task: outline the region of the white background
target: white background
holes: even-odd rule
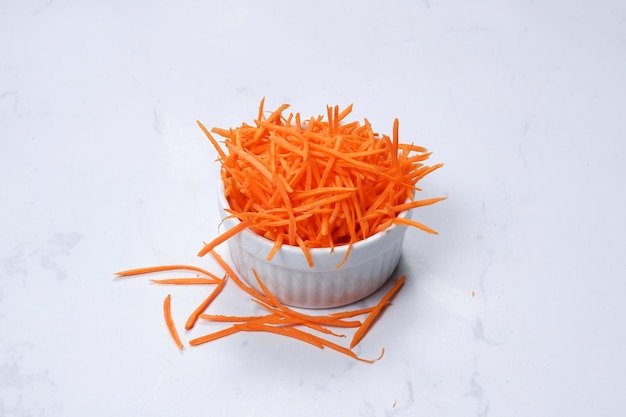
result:
[[[48,0],[0,3],[0,416],[140,416],[205,415],[254,416],[622,416],[626,414],[625,385],[626,202],[626,3],[619,1],[325,1],[170,1],[90,2]],[[424,197],[447,195],[448,200],[415,213],[414,217],[441,232],[437,237],[409,229],[399,272],[408,274],[407,284],[357,349],[361,356],[374,357],[385,347],[385,357],[372,365],[270,334],[242,334],[179,353],[167,333],[162,319],[162,299],[171,292],[174,317],[179,326],[210,290],[156,286],[143,277],[117,281],[112,273],[123,269],[169,263],[189,263],[220,271],[211,261],[194,255],[217,231],[215,152],[194,122],[200,120],[209,127],[233,127],[254,118],[262,96],[269,110],[285,103],[308,117],[325,113],[325,105],[354,105],[353,119],[369,118],[377,131],[389,134],[394,117],[400,118],[400,140],[424,145],[433,151],[432,161],[447,164],[422,183]],[[231,285],[211,308],[224,315],[251,312],[249,299]],[[372,304],[381,296],[379,292],[361,304]],[[205,323],[198,333],[214,329]]]

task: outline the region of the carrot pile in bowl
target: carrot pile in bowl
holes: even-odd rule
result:
[[[251,124],[244,124],[234,129],[213,128],[212,132],[225,138],[223,149],[213,135],[199,122],[197,122],[218,152],[225,195],[230,206],[226,209],[232,217],[239,219],[240,223],[209,243],[199,252],[201,256],[240,231],[247,228],[273,242],[273,250],[266,256],[269,261],[283,244],[300,247],[311,267],[315,264],[310,254],[310,248],[333,248],[340,245],[353,245],[393,225],[413,226],[430,233],[437,233],[428,227],[414,220],[397,216],[401,212],[435,203],[445,198],[413,200],[418,181],[444,164],[424,165],[430,154],[424,147],[399,142],[398,119],[394,123],[392,137],[376,133],[367,119],[363,122],[343,122],[351,112],[352,105],[339,112],[338,106],[327,107],[327,120],[320,116],[303,119],[299,113],[283,114],[289,105],[282,105],[265,118],[262,100],[257,119]]]

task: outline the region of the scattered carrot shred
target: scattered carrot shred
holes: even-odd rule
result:
[[[354,310],[349,310],[317,315],[307,314],[293,309],[284,304],[269,291],[256,271],[252,269],[261,291],[245,284],[219,254],[212,250],[211,255],[227,274],[216,282],[210,281],[215,287],[205,300],[191,313],[185,325],[186,330],[192,330],[198,320],[202,320],[221,323],[232,323],[232,325],[190,340],[188,345],[195,346],[214,341],[241,332],[261,332],[272,333],[296,339],[320,348],[328,348],[360,361],[371,363],[383,358],[384,348],[379,357],[374,359],[366,359],[357,355],[352,349],[365,334],[373,322],[404,283],[405,277],[399,278],[377,304],[373,306]],[[245,292],[252,296],[252,301],[267,310],[267,315],[237,316],[205,313],[207,309],[221,292],[229,279]],[[167,294],[163,306],[166,326],[178,348],[182,350],[184,346],[173,322],[171,310],[171,295]],[[346,347],[303,329],[308,329],[323,335],[344,338],[345,335],[330,330],[331,327],[356,329],[350,346]],[[156,273],[166,270],[181,269],[179,265],[135,269],[125,275]],[[176,284],[193,285],[199,282],[208,283],[205,278],[179,278],[178,279],[152,280],[168,283],[176,280]],[[366,314],[364,321],[356,320],[352,318]]]
[[[209,295],[192,313],[189,317],[185,325],[185,329],[188,330],[192,329],[199,317],[207,308],[211,303],[219,294],[224,287],[226,281],[225,277],[214,289]]]
[[[204,314],[200,314],[199,319],[218,322],[242,322],[257,318],[259,316],[242,316],[220,315]]]
[[[405,283],[406,277],[403,276],[396,280],[391,288],[376,305],[366,318],[360,328],[356,331],[350,344],[350,348],[356,346],[365,335],[373,323],[378,317],[390,300]]]
[[[120,277],[126,277],[139,275],[158,272],[171,271],[182,270],[199,272],[217,281],[220,281],[220,278],[216,275],[202,268],[196,266],[188,265],[165,265],[161,266],[157,266],[141,268],[133,269],[117,272],[116,275]]]
[[[169,332],[176,344],[180,351],[184,349],[183,345],[179,335],[173,322],[171,310],[171,295],[168,294],[164,300],[163,307],[165,320],[167,328]]]
[[[150,281],[156,284],[173,285],[204,285],[215,284],[219,283],[219,280],[210,279],[204,278],[172,278],[170,279],[151,279]]]
[[[415,221],[396,220],[398,213],[439,202],[445,198],[414,200],[418,182],[443,164],[424,165],[430,154],[424,147],[399,142],[399,121],[394,119],[392,137],[375,132],[367,119],[362,123],[344,121],[353,109],[351,104],[341,111],[338,106],[326,108],[326,117],[312,117],[304,122],[300,113],[284,115],[289,105],[283,104],[265,118],[265,100],[261,100],[257,117],[252,123],[244,123],[236,128],[213,128],[210,132],[198,121],[200,127],[217,151],[226,198],[230,206],[229,215],[241,221],[208,244],[197,255],[204,256],[217,246],[245,228],[272,239],[274,244],[266,258],[271,259],[283,244],[300,247],[310,266],[314,263],[309,249],[353,244],[393,225],[415,227],[433,234],[433,230]],[[211,132],[223,138],[219,143]],[[349,251],[338,268],[348,259]]]

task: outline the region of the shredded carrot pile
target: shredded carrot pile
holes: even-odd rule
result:
[[[289,105],[285,104],[266,116],[262,99],[257,117],[252,124],[243,123],[240,127],[232,129],[213,128],[210,132],[201,122],[197,122],[217,151],[227,200],[230,206],[227,214],[242,221],[203,247],[198,256],[203,256],[246,227],[274,242],[273,250],[267,255],[269,261],[283,244],[300,246],[311,266],[313,262],[308,249],[353,244],[393,225],[413,226],[430,233],[437,232],[417,221],[398,217],[400,212],[436,203],[444,198],[413,200],[418,181],[442,165],[424,165],[430,154],[424,147],[399,142],[398,119],[394,121],[392,137],[376,133],[366,118],[363,123],[345,121],[352,109],[351,105],[340,111],[338,106],[327,107],[327,117],[318,116],[303,120],[299,113],[284,114]],[[211,133],[224,137],[223,148]]]
[[[369,330],[374,322],[405,282],[405,276],[400,277],[376,304],[366,308],[336,312],[323,315],[312,315],[295,310],[282,303],[268,290],[259,276],[253,270],[261,291],[245,284],[222,257],[214,251],[210,251],[212,256],[225,272],[224,278],[219,279],[213,274],[192,266],[180,265],[149,267],[122,271],[115,274],[119,277],[128,277],[166,271],[194,271],[204,273],[206,277],[168,279],[180,285],[208,284],[209,282],[215,286],[205,299],[190,314],[184,326],[186,331],[191,331],[199,320],[221,323],[232,323],[228,326],[201,336],[191,338],[187,343],[191,346],[196,346],[242,332],[262,332],[275,334],[295,339],[320,348],[328,348],[360,361],[371,363],[383,357],[384,348],[378,358],[368,359],[358,356],[353,350]],[[251,297],[253,303],[262,307],[268,312],[264,315],[238,316],[206,313],[212,303],[219,295],[227,282],[228,278]],[[167,294],[163,306],[166,328],[179,349],[183,350],[184,346],[171,312],[171,295]],[[355,330],[348,347],[329,338],[345,338],[346,334],[338,333],[336,329],[351,329]],[[365,317],[361,321],[354,317]]]

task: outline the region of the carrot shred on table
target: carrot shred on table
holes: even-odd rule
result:
[[[344,321],[338,318],[327,316],[318,316],[305,314],[294,310],[282,303],[270,292],[261,279],[255,269],[251,269],[259,286],[269,301],[270,302],[263,306],[275,314],[278,314],[284,317],[288,317],[304,321],[337,327],[357,327],[362,324],[358,321]]]
[[[230,326],[194,339],[190,340],[189,345],[195,346],[209,342],[246,330],[245,326],[254,323],[272,323],[272,321],[278,319],[278,317],[272,314],[269,315],[252,317],[241,322],[238,322]]]
[[[331,313],[329,315],[330,317],[339,318],[351,318],[360,315],[368,314],[369,313],[375,308],[373,307],[367,307],[362,309],[343,311]]]
[[[381,299],[374,308],[368,315],[360,327],[353,336],[350,346],[351,349],[358,344],[368,331],[373,323],[378,317],[384,308],[386,307],[390,300],[404,284],[406,279],[405,275],[400,277],[400,278],[394,281],[394,283],[390,289]]]
[[[352,104],[341,110],[338,106],[327,106],[325,115],[303,120],[299,113],[284,115],[289,106],[285,103],[272,112],[265,112],[265,99],[260,102],[257,117],[252,124],[244,123],[236,128],[214,128],[210,131],[224,139],[219,143],[202,124],[198,123],[217,151],[226,198],[230,206],[229,214],[242,222],[204,247],[197,255],[203,256],[220,243],[247,228],[262,236],[271,236],[274,244],[266,257],[271,260],[282,245],[299,246],[312,267],[313,260],[308,251],[313,248],[332,248],[342,245],[352,245],[394,224],[417,227],[430,233],[432,229],[421,227],[421,223],[391,221],[399,212],[433,204],[444,198],[436,198],[413,201],[414,193],[418,190],[417,183],[426,175],[442,166],[438,164],[430,166],[424,164],[431,154],[424,147],[400,142],[398,118],[394,120],[391,136],[376,133],[367,119],[362,123],[345,121],[352,110]]]
[[[211,303],[223,289],[226,282],[226,277],[220,281],[220,282],[213,290],[209,295],[192,313],[189,317],[185,325],[185,329],[188,330],[192,329],[199,317],[207,308]]]
[[[372,360],[359,357],[357,354],[350,349],[328,340],[303,331],[293,327],[277,327],[254,323],[246,325],[245,329],[249,331],[258,331],[274,333],[296,339],[313,345],[322,348],[327,347],[336,351],[344,354],[362,362],[371,363],[381,359],[384,353],[384,347],[382,350],[381,355],[377,358]]]
[[[238,276],[230,266],[218,253],[213,250],[209,252],[216,261],[222,268],[226,273],[231,280],[242,290],[250,295],[254,298],[261,300],[267,300],[266,296],[255,289],[245,284]]]
[[[163,307],[164,315],[167,328],[169,332],[176,344],[180,351],[184,349],[183,345],[179,335],[173,322],[171,310],[171,296],[169,293],[164,300]]]
[[[322,337],[298,328],[302,327],[322,334],[344,339],[345,335],[332,331],[328,327],[358,328],[353,339],[362,333],[361,338],[373,321],[380,313],[404,281],[404,277],[397,281],[392,288],[376,306],[359,309],[316,315],[311,315],[294,310],[281,302],[275,295],[270,292],[254,269],[254,274],[261,292],[245,284],[225,261],[214,251],[210,251],[213,257],[226,273],[208,297],[192,312],[185,325],[186,330],[192,330],[198,319],[217,322],[232,322],[231,326],[216,331],[190,340],[188,345],[195,346],[216,340],[240,332],[261,332],[272,333],[296,339],[320,348],[329,348],[363,362],[371,363],[382,358],[385,348],[377,359],[366,359],[359,356],[352,350],[353,346],[345,347]],[[268,310],[268,314],[257,316],[235,316],[208,314],[204,312],[225,286],[228,278],[232,279],[240,288],[252,295],[253,301]],[[167,330],[181,351],[184,347],[173,321],[171,311],[171,295],[168,294],[164,301],[163,308]],[[180,269],[180,265],[153,267],[130,270],[136,273],[160,272],[166,270]],[[366,321],[344,320],[353,316],[368,314]],[[183,281],[190,279],[180,278],[172,280]]]
[[[200,314],[199,319],[218,322],[242,322],[257,318],[259,316],[240,316],[224,315],[204,314]]]
[[[237,325],[233,325],[233,326],[225,328],[221,330],[199,337],[193,339],[189,341],[190,346],[195,346],[212,341],[216,340],[220,338],[228,336],[241,331],[241,330]]]
[[[172,278],[168,279],[151,279],[150,281],[155,284],[172,285],[201,285],[218,284],[221,280],[210,279],[206,278]]]
[[[201,273],[217,281],[221,280],[218,276],[202,268],[196,266],[179,264],[181,265],[171,265],[155,266],[140,268],[126,270],[115,273],[118,277],[126,277],[151,273],[169,271],[182,270],[193,271]]]

